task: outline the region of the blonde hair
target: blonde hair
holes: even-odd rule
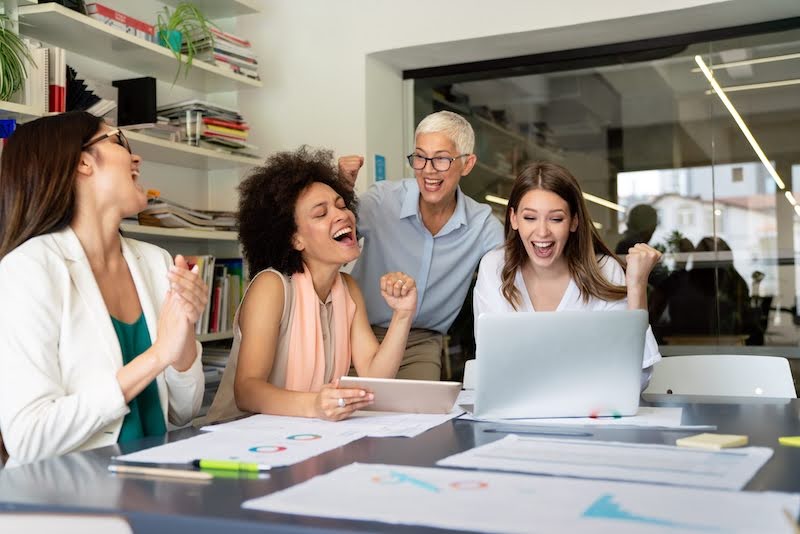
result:
[[[439,111],[426,116],[418,125],[415,131],[415,139],[419,134],[436,133],[444,133],[447,137],[453,141],[459,154],[472,154],[474,149],[475,137],[473,129],[469,122],[460,115],[449,111]]]

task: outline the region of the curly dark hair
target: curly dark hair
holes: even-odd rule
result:
[[[301,193],[313,183],[318,182],[329,186],[341,196],[350,210],[356,213],[357,203],[354,192],[339,175],[333,161],[333,154],[331,150],[314,149],[304,145],[294,151],[278,152],[267,159],[264,165],[254,168],[239,186],[240,198],[237,216],[239,227],[239,239],[252,276],[265,269],[272,268],[288,276],[303,270],[301,254],[293,246],[292,240],[297,230],[295,215],[296,202]]]

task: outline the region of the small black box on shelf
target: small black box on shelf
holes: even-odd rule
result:
[[[118,126],[157,123],[156,102],[156,80],[152,77],[143,77],[131,79],[113,81],[112,85],[118,88],[118,113],[117,122]]]

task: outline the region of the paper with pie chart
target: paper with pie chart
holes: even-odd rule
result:
[[[454,469],[354,463],[288,488],[244,503],[244,508],[270,512],[486,532],[651,533],[692,532],[761,532],[793,534],[795,528],[787,519],[787,513],[796,518],[800,504],[800,495],[772,492],[738,492],[539,476]]]
[[[270,431],[247,431],[243,430],[207,433],[186,439],[120,456],[115,459],[128,462],[167,463],[189,463],[197,459],[230,460],[263,464],[275,467],[292,465],[344,445],[362,437],[363,434],[348,430],[319,432],[314,430],[304,431],[296,429],[277,429]]]

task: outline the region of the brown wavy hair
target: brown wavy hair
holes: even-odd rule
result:
[[[512,210],[516,213],[523,197],[530,191],[539,189],[555,193],[568,203],[569,215],[578,217],[578,225],[575,232],[570,233],[563,253],[567,261],[569,272],[579,289],[583,300],[587,302],[592,297],[612,302],[626,297],[627,291],[625,287],[611,284],[602,273],[596,256],[605,256],[607,261],[616,261],[622,264],[618,257],[605,245],[594,227],[579,184],[575,177],[565,168],[557,164],[546,162],[534,162],[524,167],[514,182],[508,203],[505,220],[505,261],[501,272],[502,286],[502,294],[515,310],[521,303],[521,297],[514,284],[516,272],[530,259],[518,232],[511,227],[511,216]]]
[[[76,170],[80,161],[83,146],[99,131],[103,123],[102,119],[85,112],[68,112],[59,115],[40,118],[19,126],[9,139],[3,149],[0,167],[0,259],[30,238],[63,229],[71,222],[75,211],[75,196]]]

